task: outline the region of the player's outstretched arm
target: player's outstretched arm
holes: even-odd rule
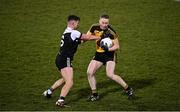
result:
[[[119,42],[117,37],[113,42],[114,43],[112,47],[111,48],[110,47],[108,51],[114,51],[119,49],[120,47]]]
[[[81,39],[82,40],[86,41],[93,40],[97,40],[101,38],[102,37],[98,37],[93,35],[86,34],[82,34]]]

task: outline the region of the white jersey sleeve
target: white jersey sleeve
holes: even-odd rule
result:
[[[73,41],[78,38],[81,38],[81,34],[82,35],[79,31],[75,30],[74,29],[71,33],[71,37]]]

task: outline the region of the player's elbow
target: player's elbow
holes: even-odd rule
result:
[[[120,49],[120,46],[118,44],[117,49]]]
[[[116,50],[119,50],[120,48],[120,46],[118,44],[116,47]]]

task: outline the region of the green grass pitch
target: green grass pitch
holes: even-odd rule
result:
[[[180,100],[179,96],[180,92],[180,32],[180,2],[172,0],[0,0],[0,110],[75,110],[110,110],[114,111],[121,110],[180,110]],[[41,94],[46,89],[56,80],[60,77],[56,68],[54,61],[59,48],[59,39],[61,34],[66,26],[66,17],[70,14],[75,14],[81,17],[81,21],[79,31],[86,32],[92,24],[98,22],[98,18],[101,13],[106,13],[110,15],[110,22],[113,26],[120,36],[121,51],[118,51],[118,62],[116,66],[116,73],[123,77],[128,84],[134,88],[136,97],[133,101],[129,101],[120,86],[107,78],[103,66],[96,74],[98,90],[101,97],[100,101],[96,102],[86,102],[87,97],[90,93],[90,90],[87,79],[86,72],[87,67],[95,52],[95,42],[88,42],[79,46],[73,63],[74,69],[74,85],[66,99],[71,107],[63,109],[55,106],[55,102],[59,95],[60,89],[55,93],[52,99],[45,99]]]

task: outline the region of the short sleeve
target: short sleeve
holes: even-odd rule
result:
[[[98,24],[95,24],[91,25],[91,26],[88,31],[87,34],[94,34],[94,30],[99,26]]]
[[[73,41],[78,38],[80,38],[82,34],[78,31],[77,30],[73,30],[71,33],[71,37]]]

